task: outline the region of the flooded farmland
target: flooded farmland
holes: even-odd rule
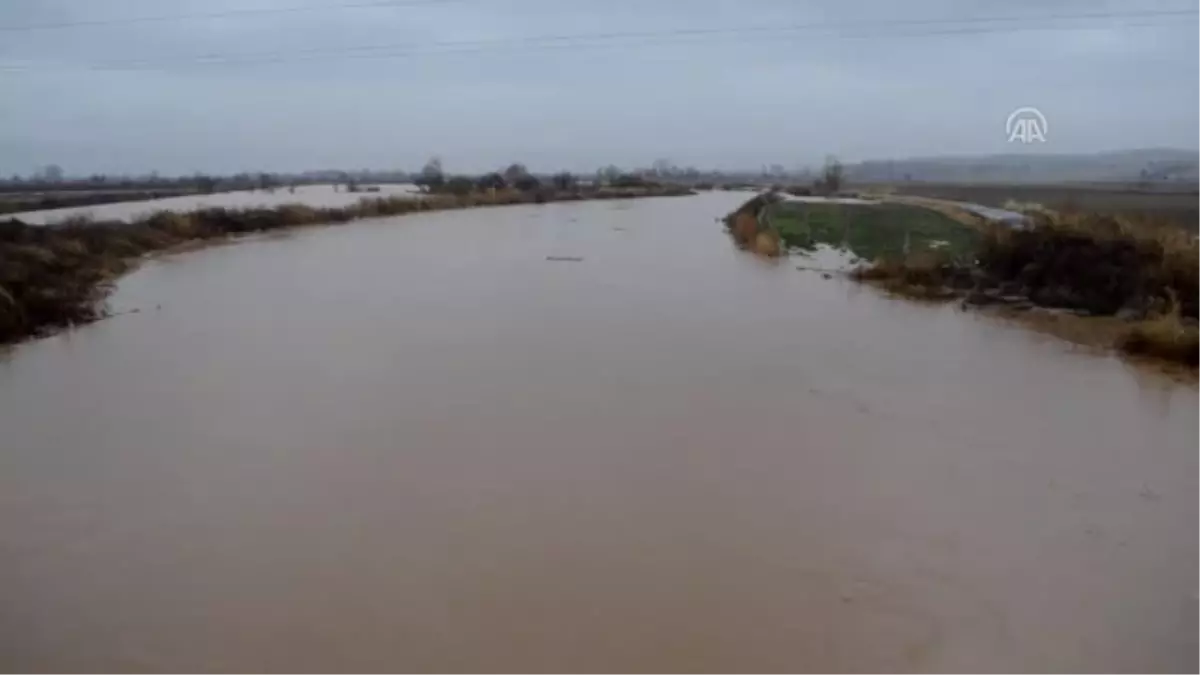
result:
[[[309,229],[157,259],[122,280],[111,304],[122,316],[13,348],[0,363],[0,663],[4,670],[420,671],[1197,670],[1197,389],[984,316],[890,299],[864,286],[739,253],[715,220],[746,199],[743,193],[711,193],[698,196],[448,211]]]
[[[342,207],[352,205],[364,197],[390,197],[415,195],[419,193],[417,186],[410,184],[386,184],[370,187],[378,190],[371,192],[349,192],[344,186],[324,185],[300,185],[291,190],[282,187],[266,190],[248,190],[170,197],[153,200],[70,207],[18,213],[4,214],[5,219],[14,218],[30,224],[41,225],[57,223],[71,218],[86,217],[96,220],[132,220],[149,215],[157,211],[184,212],[213,207],[234,208],[267,208],[290,204],[301,204],[313,207]]]

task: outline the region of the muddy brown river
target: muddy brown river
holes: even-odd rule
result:
[[[1197,389],[981,315],[889,299],[868,288],[735,252],[714,220],[746,197],[734,194],[435,213],[306,230],[173,256],[147,264],[121,282],[112,306],[139,311],[16,348],[0,361],[0,668],[7,670],[400,671],[1197,670]]]

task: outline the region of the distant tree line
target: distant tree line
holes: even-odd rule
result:
[[[218,175],[198,172],[190,175],[164,176],[155,171],[139,175],[120,175],[96,173],[84,176],[71,176],[60,165],[50,164],[25,176],[17,175],[0,179],[0,193],[31,192],[108,191],[144,190],[165,194],[208,193],[237,190],[270,190],[308,184],[336,184],[354,192],[372,184],[416,183],[429,192],[447,191],[461,194],[465,191],[514,189],[524,191],[534,191],[544,188],[571,190],[586,186],[632,187],[674,184],[705,188],[728,184],[767,185],[779,181],[786,172],[777,164],[758,172],[703,171],[692,167],[680,167],[664,159],[655,160],[650,167],[629,169],[607,164],[591,174],[564,172],[535,174],[522,163],[514,162],[504,168],[479,174],[451,174],[446,171],[440,158],[433,157],[419,171],[317,170],[291,173],[243,172],[227,175]]]
[[[581,177],[566,171],[539,176],[533,173],[522,163],[514,162],[502,170],[492,171],[477,175],[458,174],[454,175],[447,174],[440,158],[434,157],[427,162],[412,181],[425,190],[431,192],[446,192],[460,195],[478,191],[513,189],[524,192],[534,192],[545,188],[560,191],[571,191],[585,186],[638,187],[654,187],[663,183],[642,172],[627,172],[615,166],[609,166],[599,169],[593,178]]]

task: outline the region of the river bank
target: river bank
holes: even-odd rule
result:
[[[1018,227],[1003,223],[957,217],[913,204],[798,204],[767,193],[745,203],[726,218],[726,226],[739,246],[767,255],[810,250],[818,244],[846,251],[858,263],[846,274],[899,295],[935,301],[961,300],[964,307],[1003,307],[1010,316],[1029,314],[1028,322],[1074,341],[1196,367],[1200,345],[1197,332],[1198,252],[1196,236],[1172,225],[1136,222],[1101,214],[1067,214],[1044,210],[1026,214],[1030,220]]]
[[[235,236],[307,225],[344,223],[352,220],[400,215],[416,212],[550,202],[690,195],[691,189],[667,186],[562,191],[542,190],[535,191],[497,190],[459,195],[443,193],[419,196],[365,197],[348,206],[322,207],[288,203],[270,208],[207,208],[184,212],[161,211],[131,220],[95,220],[79,217],[52,225],[34,225],[15,218],[0,222],[0,343],[10,343],[103,318],[107,314],[102,302],[115,279],[130,270],[145,255]]]

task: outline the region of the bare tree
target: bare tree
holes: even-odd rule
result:
[[[202,174],[198,174],[195,178],[198,191],[203,194],[210,194],[214,192],[217,184],[216,179],[210,176]]]
[[[471,178],[464,176],[456,176],[448,179],[445,185],[445,189],[452,194],[462,196],[469,194],[473,191],[475,184]]]
[[[490,172],[478,178],[477,185],[481,190],[498,189],[503,189],[507,186],[507,182],[499,172]]]
[[[602,184],[608,184],[610,185],[618,179],[623,173],[621,169],[613,164],[598,170],[597,175],[598,181]]]
[[[503,171],[503,176],[509,185],[514,185],[521,179],[529,174],[527,169],[522,163],[513,163]]]
[[[825,166],[823,170],[822,177],[818,182],[818,187],[823,191],[829,194],[835,194],[841,189],[844,183],[844,169],[842,164],[838,161],[836,157],[830,156],[826,160]]]
[[[564,171],[557,174],[553,177],[553,185],[559,190],[565,191],[574,189],[577,183],[575,177],[569,172]]]
[[[441,159],[435,156],[428,160],[422,169],[420,178],[416,182],[430,190],[435,190],[441,188],[445,183],[445,177]]]

